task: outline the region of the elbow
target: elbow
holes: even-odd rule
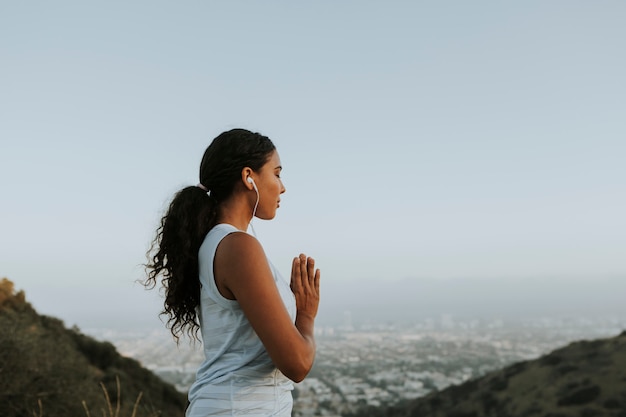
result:
[[[298,376],[293,378],[289,378],[295,383],[299,383],[303,381],[306,376],[306,374],[301,375],[303,376]]]
[[[310,339],[309,343],[299,345],[284,346],[281,352],[275,352],[272,358],[275,365],[287,378],[294,382],[299,383],[308,375],[313,366],[316,352],[314,340]]]
[[[282,371],[285,376],[291,380],[296,383],[302,382],[308,374],[312,366],[304,367],[295,367]]]
[[[292,361],[294,362],[283,364],[285,366],[279,367],[280,371],[289,379],[296,383],[303,381],[310,371],[313,365],[313,360],[303,360],[301,361]]]

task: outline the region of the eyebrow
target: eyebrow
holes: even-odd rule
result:
[[[274,169],[276,170],[277,169],[282,171],[283,167],[282,169],[282,166],[278,165],[280,166],[276,166]]]

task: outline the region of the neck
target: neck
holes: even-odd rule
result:
[[[221,203],[218,208],[217,223],[227,223],[232,225],[238,229],[246,232],[252,219],[252,215],[253,207],[246,195],[242,193],[236,194]]]

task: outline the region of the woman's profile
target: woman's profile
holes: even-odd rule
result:
[[[274,145],[268,137],[242,129],[233,129],[217,136],[206,149],[201,162],[199,185],[183,188],[174,197],[162,219],[149,255],[145,285],[152,288],[160,281],[165,290],[164,313],[168,316],[168,327],[177,342],[182,335],[196,336],[200,330],[205,358],[189,391],[189,404],[186,417],[245,415],[250,416],[291,416],[293,381],[299,382],[307,375],[313,364],[315,354],[314,321],[318,310],[320,273],[313,259],[302,254],[293,259],[290,282],[285,280],[267,258],[261,245],[256,238],[246,232],[253,217],[268,220],[275,217],[284,188],[280,175],[282,168],[280,158]]]

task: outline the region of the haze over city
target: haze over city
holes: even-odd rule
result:
[[[254,228],[274,264],[288,278],[291,258],[302,251],[316,258],[323,275],[320,320],[335,321],[347,309],[355,319],[452,314],[517,314],[526,309],[548,314],[625,314],[620,294],[626,294],[626,163],[626,106],[625,3],[617,2],[552,1],[501,2],[231,2],[225,3],[112,2],[101,4],[62,1],[50,3],[4,2],[0,7],[0,275],[11,279],[38,311],[82,327],[155,324],[161,302],[156,291],[146,293],[136,280],[143,278],[142,264],[165,206],[177,189],[197,183],[200,158],[213,137],[225,130],[240,126],[270,136],[280,152],[286,189],[276,220],[253,220]]]

